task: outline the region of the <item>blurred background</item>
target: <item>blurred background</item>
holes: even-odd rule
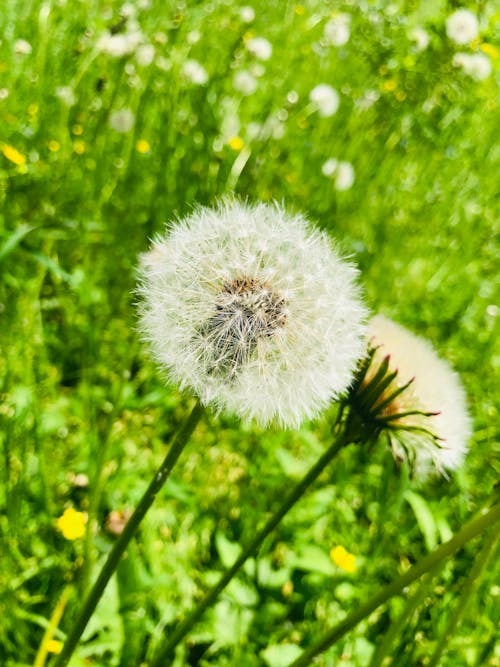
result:
[[[454,532],[486,502],[498,477],[499,295],[499,115],[500,11],[492,0],[460,5],[442,0],[276,3],[135,1],[3,0],[0,12],[0,439],[2,454],[0,497],[0,663],[7,667],[48,664],[60,647],[76,606],[164,454],[166,441],[185,417],[191,400],[159,377],[137,337],[134,288],[138,256],[168,221],[231,191],[252,200],[277,200],[315,220],[360,267],[367,301],[372,312],[382,312],[429,339],[462,376],[475,429],[466,464],[449,479],[411,480],[406,469],[397,470],[387,446],[346,449],[197,627],[178,655],[175,665],[283,666],[343,615]],[[126,667],[145,663],[155,644],[231,560],[259,522],[330,441],[331,413],[297,431],[260,430],[231,418],[207,416],[123,560],[71,664]],[[460,599],[460,590],[481,545],[473,543],[442,569],[394,644],[391,665],[426,665]],[[440,664],[452,667],[500,665],[495,639],[500,589],[494,567],[484,575]],[[375,646],[405,603],[398,597],[317,660],[319,665],[370,666]],[[69,603],[44,657],[38,651],[54,607],[62,610]],[[334,558],[342,546],[355,560]]]

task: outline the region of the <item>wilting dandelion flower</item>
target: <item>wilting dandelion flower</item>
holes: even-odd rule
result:
[[[341,13],[336,15],[325,24],[324,33],[325,38],[328,43],[334,46],[343,46],[349,41],[350,35],[350,22],[351,18],[349,14]]]
[[[272,54],[272,46],[270,42],[265,38],[261,37],[254,37],[256,38],[249,39],[246,43],[246,47],[249,52],[253,55],[259,59],[264,61],[269,60]]]
[[[304,216],[287,214],[279,204],[249,204],[224,198],[214,209],[200,207],[185,219],[172,225],[166,237],[157,239],[152,249],[142,257],[139,292],[142,298],[140,320],[142,333],[157,360],[175,382],[198,395],[203,403],[266,424],[275,420],[282,425],[296,426],[304,419],[312,417],[347,388],[352,379],[353,369],[364,349],[364,310],[355,281],[358,271],[340,257],[325,234],[313,229]]]
[[[446,19],[446,32],[448,37],[457,44],[467,44],[474,40],[479,35],[479,23],[476,15],[472,11],[462,8],[457,10]]]
[[[378,315],[370,320],[368,327],[371,338],[369,355],[363,364],[351,396],[354,413],[373,431],[387,435],[397,460],[407,458],[417,472],[424,474],[430,470],[432,462],[439,472],[456,469],[464,459],[470,434],[470,422],[466,405],[465,394],[458,376],[447,363],[439,358],[430,344],[384,316]]]
[[[469,76],[477,80],[484,80],[490,76],[492,69],[491,61],[487,56],[480,53],[471,54],[459,52],[455,54],[452,62],[455,67],[459,67]]]
[[[187,60],[184,64],[182,68],[182,72],[185,77],[192,83],[196,85],[205,85],[208,81],[209,77],[207,72],[203,66],[199,62],[195,60]]]
[[[130,131],[133,127],[135,122],[135,117],[133,112],[129,109],[121,109],[111,113],[109,119],[109,124],[112,129],[119,133],[126,133]]]
[[[328,84],[322,83],[313,88],[310,92],[309,97],[310,101],[317,109],[320,116],[327,117],[334,115],[339,107],[340,99],[336,90]]]

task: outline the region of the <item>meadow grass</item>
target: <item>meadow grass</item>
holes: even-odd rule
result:
[[[446,35],[445,20],[456,7],[444,2],[251,3],[254,12],[230,0],[200,3],[4,0],[0,12],[0,322],[0,440],[2,449],[0,587],[0,665],[33,665],[54,608],[62,612],[53,639],[60,642],[126,514],[135,506],[164,454],[164,444],[184,421],[192,401],[160,378],[138,340],[134,292],[138,256],[168,221],[231,191],[252,201],[282,200],[291,210],[302,210],[338,239],[342,251],[360,265],[367,304],[429,339],[462,376],[475,429],[465,465],[448,479],[412,480],[404,466],[398,471],[386,446],[346,448],[283,522],[178,651],[175,665],[286,666],[344,615],[455,532],[486,503],[498,478],[499,292],[498,118],[500,18],[491,1],[469,6],[480,16],[480,37],[460,46]],[[335,407],[297,431],[266,430],[208,413],[121,563],[70,665],[136,666],[150,658],[162,636],[202,595],[288,488],[323,451],[335,413]],[[389,650],[395,666],[425,665],[453,622],[463,586],[488,537],[477,540],[411,592],[417,601],[406,615],[404,597],[396,597],[319,658],[318,665],[366,666],[394,619],[405,618]],[[495,666],[500,659],[495,643],[499,590],[494,567],[484,568],[440,663],[449,667]],[[322,117],[308,95],[320,82],[334,86],[341,100],[336,114]],[[56,523],[68,506],[88,515],[84,536],[67,540]],[[479,79],[452,62],[457,52],[482,54],[492,65],[492,73]],[[350,16],[350,37],[343,46],[327,43],[324,25],[340,11]],[[322,166],[331,158],[353,165],[354,183],[323,174]],[[356,556],[355,572],[340,568],[329,555],[337,545]],[[265,37],[273,49],[268,60],[248,47],[254,37]],[[411,34],[424,27],[430,43],[420,49]],[[59,645],[53,642],[37,667],[51,660]]]

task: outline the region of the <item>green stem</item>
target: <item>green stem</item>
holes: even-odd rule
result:
[[[404,610],[399,617],[392,622],[377,648],[370,663],[369,667],[381,667],[385,659],[389,654],[392,645],[398,633],[402,632],[416,610],[421,604],[425,598],[434,579],[441,570],[445,561],[440,562],[435,568],[428,573],[414,594],[408,601]]]
[[[421,576],[434,568],[438,563],[452,555],[469,541],[500,519],[500,503],[496,503],[491,509],[468,522],[453,538],[423,558],[406,572],[373,596],[324,635],[320,640],[304,651],[300,657],[292,663],[289,667],[307,667],[315,656],[326,650],[351,630],[361,621],[369,616],[381,605],[385,603],[392,597],[400,593],[403,589]]]
[[[204,613],[207,608],[211,606],[218,596],[225,588],[249,557],[255,554],[267,536],[274,530],[281,520],[300,498],[308,487],[314,481],[340,450],[344,446],[348,444],[344,436],[340,436],[334,442],[324,453],[286,497],[283,503],[276,513],[271,516],[264,526],[242,552],[233,565],[223,575],[219,581],[207,594],[199,604],[180,624],[166,642],[159,647],[151,663],[151,667],[164,667],[164,661],[171,657],[176,646],[190,631]]]
[[[473,566],[463,586],[460,597],[448,620],[445,630],[437,645],[428,667],[437,667],[442,656],[448,647],[451,639],[461,619],[467,608],[468,601],[480,582],[482,574],[487,566],[494,553],[499,537],[498,532],[491,530],[491,534],[487,538],[482,550],[477,557]]]
[[[112,548],[95,583],[84,601],[83,606],[67,638],[62,651],[55,660],[54,667],[63,667],[67,665],[81,636],[122,556],[126,548],[137,529],[141,521],[152,504],[156,496],[166,481],[201,417],[203,410],[199,402],[197,402],[187,420],[174,438],[168,453],[144,494],[121,534]]]

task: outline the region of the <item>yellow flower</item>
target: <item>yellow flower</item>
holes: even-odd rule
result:
[[[491,44],[487,43],[482,43],[479,48],[493,59],[496,59],[500,57],[500,49],[497,47]]]
[[[10,145],[4,144],[2,148],[2,152],[5,157],[10,161],[19,166],[26,164],[26,157],[16,149]]]
[[[150,145],[148,141],[144,139],[139,139],[136,143],[136,149],[139,153],[144,154],[148,153],[150,150]]]
[[[74,540],[82,537],[85,533],[85,525],[88,519],[87,514],[78,511],[73,508],[67,508],[64,512],[62,516],[57,519],[57,526],[67,540]]]
[[[60,641],[55,639],[50,639],[47,643],[46,648],[49,653],[59,654],[62,650],[64,644]]]
[[[81,140],[76,140],[73,144],[73,149],[76,154],[80,155],[84,153],[85,151],[85,142]]]
[[[56,140],[52,140],[48,142],[48,147],[51,152],[58,152],[60,149],[60,143]]]
[[[396,90],[397,86],[397,81],[394,79],[390,78],[381,83],[381,90],[385,92],[392,92]]]
[[[229,138],[228,144],[232,150],[236,151],[240,151],[244,146],[244,142],[239,136],[235,136],[230,139]]]
[[[356,563],[355,565],[356,558],[353,554],[349,553],[343,546],[335,546],[330,552],[330,556],[333,562],[340,568],[349,573],[354,573],[356,570]]]

